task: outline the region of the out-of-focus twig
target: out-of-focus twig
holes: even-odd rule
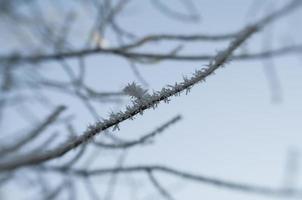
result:
[[[17,150],[27,143],[32,141],[47,128],[50,124],[54,122],[57,118],[66,108],[65,106],[58,106],[40,125],[36,127],[27,134],[26,133],[25,137],[18,140],[12,145],[4,147],[1,147],[0,151],[0,155],[6,154]]]
[[[169,175],[190,181],[193,181],[197,183],[204,184],[212,186],[219,188],[223,188],[247,193],[252,193],[261,195],[265,195],[275,197],[283,197],[302,198],[302,191],[296,190],[289,191],[285,189],[281,188],[274,188],[257,185],[229,181],[220,179],[182,171],[173,168],[160,165],[140,165],[138,166],[134,166],[114,168],[105,168],[92,170],[80,169],[68,169],[57,167],[40,167],[39,169],[43,171],[51,171],[55,172],[64,173],[68,170],[69,174],[73,174],[79,176],[85,177],[102,176],[106,176],[117,173],[122,174],[127,174],[152,173],[159,173]]]
[[[163,132],[166,128],[182,119],[180,115],[177,115],[170,120],[166,122],[162,125],[150,133],[146,134],[135,140],[129,141],[124,141],[120,143],[112,143],[112,144],[96,141],[93,143],[102,148],[117,149],[124,149],[139,145],[142,145],[147,143],[151,141],[149,140],[153,138],[157,135]]]

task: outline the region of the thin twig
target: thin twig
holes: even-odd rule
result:
[[[117,173],[122,174],[131,174],[155,172],[174,176],[180,178],[198,183],[206,184],[211,186],[233,190],[247,193],[251,193],[276,197],[302,197],[302,191],[294,190],[289,190],[282,188],[274,188],[244,183],[235,182],[206,176],[187,172],[182,171],[169,167],[158,165],[142,165],[140,166],[133,166],[113,168],[107,168],[91,170],[81,169],[69,169],[57,167],[40,167],[37,169],[44,171],[50,171],[62,173],[66,173],[67,170],[69,175],[73,174],[74,175],[86,177],[95,176],[106,176]]]
[[[148,171],[147,173],[150,181],[152,184],[158,191],[162,196],[168,200],[172,200],[174,199],[170,193],[163,187],[155,177],[152,172],[153,171]]]
[[[152,132],[142,136],[139,138],[135,140],[122,142],[123,143],[112,143],[112,144],[96,141],[94,141],[94,144],[103,148],[118,149],[124,149],[132,147],[137,145],[141,145],[144,144],[157,135],[163,132],[166,128],[182,119],[180,115],[177,115],[170,120],[154,130]]]
[[[65,109],[67,107],[63,106],[59,106],[55,108],[55,110],[48,116],[47,116],[43,122],[32,130],[23,138],[19,140],[17,140],[17,142],[12,145],[0,148],[0,155],[6,154],[17,150],[29,142],[30,142],[46,129],[49,125],[53,123],[57,118]]]
[[[64,52],[52,54],[25,56],[20,55],[10,56],[0,55],[0,63],[10,62],[18,64],[19,63],[35,63],[53,61],[74,58],[81,56],[89,56],[97,54],[109,54],[114,55],[121,56],[125,58],[136,59],[141,59],[162,61],[166,60],[183,61],[190,61],[194,62],[199,61],[207,61],[212,59],[214,55],[205,54],[199,55],[181,55],[173,53],[149,53],[131,52],[124,49],[118,48],[97,48],[93,49],[87,49]],[[294,45],[278,48],[273,50],[269,50],[256,53],[242,54],[234,55],[229,58],[232,60],[237,61],[241,61],[259,59],[266,59],[274,57],[283,56],[291,54],[298,54],[302,52],[302,45]]]

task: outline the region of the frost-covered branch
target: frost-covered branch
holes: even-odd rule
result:
[[[180,93],[184,92],[188,93],[195,84],[205,81],[205,78],[213,74],[216,70],[227,62],[236,49],[252,35],[268,24],[300,7],[302,5],[302,1],[298,0],[293,0],[283,8],[273,13],[253,24],[244,28],[225,50],[217,52],[217,54],[206,67],[196,71],[190,78],[184,77],[182,82],[162,88],[160,91],[155,91],[151,94],[146,93],[140,98],[132,99],[132,105],[127,106],[125,110],[110,114],[109,118],[101,120],[90,126],[87,129],[81,136],[62,144],[58,148],[36,155],[24,155],[22,159],[15,160],[15,159],[6,161],[0,163],[0,171],[15,170],[13,169],[31,165],[36,165],[49,160],[60,157],[71,150],[93,139],[99,133],[109,128],[118,129],[118,124],[128,119],[133,119],[138,114],[143,114],[144,111],[150,108],[156,108],[160,102],[168,103],[171,97],[180,95]]]

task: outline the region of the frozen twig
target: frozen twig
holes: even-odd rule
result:
[[[298,8],[302,5],[302,1],[298,0],[294,0],[279,10],[272,13],[255,23],[244,28],[240,33],[230,44],[225,50],[219,51],[215,57],[211,61],[208,66],[197,71],[189,78],[184,77],[184,82],[176,83],[172,86],[164,87],[159,91],[155,91],[151,94],[145,94],[140,100],[140,98],[132,100],[132,105],[127,106],[125,110],[110,114],[109,118],[99,121],[94,124],[89,126],[83,134],[76,138],[68,141],[62,144],[57,148],[50,151],[44,152],[38,155],[24,155],[22,159],[15,160],[15,159],[0,163],[0,171],[13,170],[22,167],[32,165],[36,165],[52,159],[60,157],[75,148],[93,139],[99,133],[109,128],[118,129],[120,123],[128,119],[133,119],[138,114],[143,114],[144,111],[150,108],[156,108],[160,102],[168,103],[170,99],[169,98],[173,96],[178,96],[182,92],[188,93],[195,84],[205,81],[205,78],[211,75],[219,68],[225,64],[230,58],[234,51],[252,35],[270,23],[289,13]]]

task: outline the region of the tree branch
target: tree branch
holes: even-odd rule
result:
[[[68,172],[69,175],[73,175],[86,177],[97,176],[105,176],[113,174],[126,174],[149,173],[161,173],[174,176],[183,179],[220,188],[243,192],[248,193],[252,193],[260,195],[265,195],[275,197],[297,197],[302,198],[302,191],[282,189],[249,184],[245,183],[234,182],[216,178],[186,172],[178,170],[173,168],[160,165],[142,165],[138,166],[134,166],[113,168],[107,168],[91,170],[79,169],[75,169],[56,167],[45,167],[47,166],[36,168],[43,171],[51,171],[55,172],[64,173]]]
[[[167,128],[171,125],[181,120],[181,116],[179,115],[176,116],[156,129],[150,133],[147,134],[135,140],[122,142],[123,143],[112,143],[112,144],[96,141],[93,143],[96,145],[103,148],[116,149],[124,149],[132,147],[137,145],[141,145],[147,142],[152,138],[161,133]]]
[[[31,141],[35,138],[41,133],[51,124],[55,121],[60,114],[64,111],[66,107],[64,106],[57,106],[54,111],[47,117],[44,120],[40,125],[36,127],[27,134],[26,135],[25,137],[19,140],[15,143],[12,145],[0,148],[0,155],[6,154],[17,150],[26,144]]]
[[[176,83],[174,86],[164,87],[160,91],[156,91],[151,95],[147,95],[142,99],[133,100],[131,106],[127,106],[125,111],[121,111],[117,113],[112,113],[109,118],[98,122],[93,125],[89,126],[87,130],[80,136],[72,140],[62,144],[58,148],[36,155],[24,155],[23,159],[5,161],[0,163],[0,171],[4,171],[13,170],[22,167],[32,165],[36,165],[52,159],[60,157],[71,150],[92,139],[99,133],[109,128],[114,127],[114,129],[118,128],[118,124],[128,119],[134,118],[137,114],[141,114],[146,110],[150,108],[156,108],[161,101],[168,103],[170,97],[179,95],[183,91],[189,92],[192,87],[196,84],[206,80],[205,78],[213,74],[215,71],[226,63],[236,49],[252,35],[268,24],[289,13],[298,8],[302,5],[302,1],[298,0],[294,0],[287,4],[286,6],[255,23],[243,29],[240,33],[225,50],[219,52],[208,65],[208,67],[196,71],[191,78],[184,77],[184,81],[180,83]]]

